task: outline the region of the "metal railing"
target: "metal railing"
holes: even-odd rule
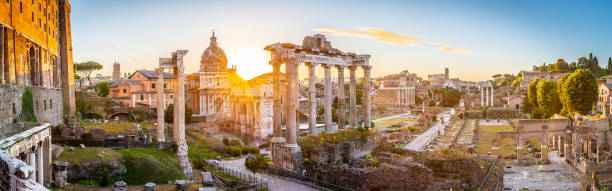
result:
[[[249,184],[255,185],[255,189],[266,189],[270,190],[270,184],[268,180],[264,178],[263,178],[256,174],[245,170],[236,168],[228,165],[222,164],[214,160],[205,160],[203,161],[212,167],[225,173],[229,175],[237,178]]]

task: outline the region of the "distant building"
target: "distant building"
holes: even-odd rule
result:
[[[525,71],[521,71],[522,80],[519,84],[519,86],[520,90],[526,92],[528,86],[533,80],[538,79],[551,79],[557,81],[566,73],[555,73],[543,72]]]
[[[595,107],[595,111],[602,114],[609,115],[612,111],[610,105],[611,104],[610,99],[612,96],[612,91],[611,93],[612,88],[612,84],[604,83],[599,83],[598,86],[598,99]]]
[[[113,101],[117,104],[128,107],[140,107],[153,110],[157,108],[157,100],[156,89],[158,76],[156,71],[148,70],[138,70],[126,79],[120,80],[110,85],[110,95]],[[166,107],[173,102],[173,96],[175,79],[171,73],[164,73],[164,87],[165,93],[163,98]]]
[[[118,62],[115,62],[113,65],[112,81],[117,81],[121,78],[120,65]]]

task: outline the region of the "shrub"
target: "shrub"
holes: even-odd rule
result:
[[[258,172],[267,168],[271,163],[270,157],[269,159],[267,156],[267,154],[254,154],[256,155],[249,156],[245,161],[245,166],[250,170],[254,172]]]
[[[83,133],[81,136],[81,139],[86,140],[88,140],[92,138],[92,134],[88,132],[87,133]]]
[[[258,147],[254,146],[247,146],[246,150],[247,150],[249,154],[258,154],[260,153],[260,149]]]
[[[32,91],[28,88],[26,88],[22,95],[22,100],[21,98],[22,104],[22,109],[20,115],[20,119],[27,122],[37,122],[37,118],[34,112],[33,96]]]
[[[242,146],[242,144],[239,140],[235,139],[232,139],[229,143],[229,145],[234,146]]]
[[[231,156],[236,157],[241,156],[243,152],[241,147],[235,146],[226,146],[225,148],[225,152],[231,155]]]
[[[230,143],[228,138],[226,137],[224,137],[223,140],[224,145],[226,145],[226,146],[230,144],[228,143]]]

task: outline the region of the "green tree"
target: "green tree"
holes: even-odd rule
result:
[[[534,79],[528,86],[527,98],[532,106],[538,106],[537,95],[537,84],[539,83],[540,79]]]
[[[557,86],[555,80],[540,80],[537,85],[537,99],[539,111],[542,118],[549,118],[554,114],[560,112],[561,105],[557,93],[556,88]]]
[[[563,100],[562,104],[565,112],[568,112],[565,114],[570,114],[576,112],[585,115],[592,111],[593,104],[597,101],[597,90],[598,88],[595,76],[593,74],[590,70],[586,69],[578,69],[567,78],[563,83],[562,96],[561,100]]]
[[[20,120],[28,122],[37,122],[37,118],[34,112],[33,96],[32,91],[28,88],[26,88],[22,95],[21,102],[22,100],[22,108],[20,114]]]
[[[608,74],[612,74],[612,57],[609,57],[608,62],[607,68],[608,72]]]
[[[516,77],[518,78],[514,78],[516,79],[512,82],[510,86],[512,87],[516,87],[522,80],[522,77]]]
[[[107,82],[101,82],[97,84],[96,83],[96,88],[98,92],[98,95],[101,97],[105,97],[109,95],[109,83]]]
[[[567,112],[565,107],[563,107],[564,99],[568,97],[566,96],[564,96],[563,89],[563,84],[572,73],[566,73],[561,77],[557,83],[557,85],[556,89],[559,100],[561,102],[561,106],[562,108],[560,113],[563,115],[565,115],[569,112]]]
[[[166,110],[164,114],[164,120],[167,122],[173,122],[173,110],[174,112],[173,106],[175,105],[171,104],[166,108]],[[190,109],[186,103],[185,105],[185,122],[186,124],[191,123],[191,118],[193,114],[193,112],[191,108]]]
[[[89,83],[90,87],[92,85],[91,80],[91,75],[93,71],[99,70],[103,68],[103,66],[97,62],[92,61],[88,61],[88,62],[79,63],[75,64],[76,68],[76,73],[82,78],[86,78]]]

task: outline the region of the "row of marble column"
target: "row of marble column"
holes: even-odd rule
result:
[[[50,140],[46,140],[46,141],[39,142],[41,143],[35,145],[29,153],[26,153],[28,157],[28,165],[34,169],[34,171],[29,178],[29,179],[33,180],[42,185],[44,185],[45,167],[49,169],[48,165],[45,165],[45,159],[44,161],[45,154],[45,150],[44,152],[43,147],[47,146],[47,143],[43,143]]]
[[[491,86],[482,86],[480,87],[481,99],[481,106],[493,106],[494,100],[494,88]]]
[[[287,137],[286,144],[297,146],[296,142],[297,132],[297,126],[296,113],[299,106],[298,98],[299,94],[298,83],[298,67],[300,63],[295,61],[282,62],[278,61],[271,61],[273,68],[273,94],[274,98],[273,107],[273,129],[274,141],[286,141],[282,138],[281,131],[281,113],[285,113]],[[332,132],[332,95],[331,68],[334,67],[338,70],[338,86],[337,90],[338,102],[338,129],[345,129],[345,102],[344,79],[344,68],[347,66],[326,64],[321,64],[324,69],[325,78],[324,87],[324,116],[325,132]],[[308,114],[309,134],[314,134],[316,126],[316,118],[317,106],[315,80],[315,70],[319,63],[304,63],[308,68],[309,77],[308,88]],[[361,66],[363,70],[364,74],[363,112],[363,120],[365,128],[370,128],[371,124],[371,113],[370,76],[371,66]],[[356,70],[358,66],[348,66],[350,78],[349,89],[349,107],[350,127],[357,127],[356,88]],[[283,63],[285,64],[285,74],[287,82],[287,87],[284,92],[285,102],[285,112],[281,112],[281,79],[280,68]]]

